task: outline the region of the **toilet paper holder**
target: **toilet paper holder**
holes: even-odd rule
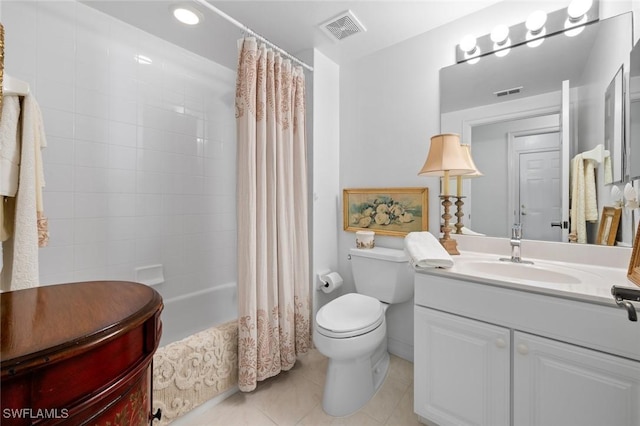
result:
[[[343,281],[342,277],[336,272],[333,272],[329,270],[323,270],[318,273],[318,277],[319,281],[317,289],[325,292],[329,292],[334,290],[338,288],[342,285]]]

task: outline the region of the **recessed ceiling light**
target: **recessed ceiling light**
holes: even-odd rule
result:
[[[195,10],[186,6],[176,5],[171,7],[172,12],[174,17],[181,22],[187,25],[196,25],[200,22],[201,18],[201,14]]]

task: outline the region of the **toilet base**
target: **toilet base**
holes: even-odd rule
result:
[[[384,340],[376,349],[372,355],[351,359],[329,359],[323,397],[323,410],[331,416],[340,417],[349,415],[361,408],[370,400],[382,384],[386,376],[388,370],[390,359],[387,349],[386,335]]]

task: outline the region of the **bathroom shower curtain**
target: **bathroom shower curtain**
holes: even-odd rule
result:
[[[310,343],[309,264],[308,234],[304,75],[301,67],[295,67],[251,37],[238,41],[239,53],[236,88],[238,263],[239,389],[246,392],[255,389],[257,382],[292,368],[297,355],[308,351]]]

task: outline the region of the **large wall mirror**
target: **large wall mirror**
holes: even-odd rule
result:
[[[522,223],[524,238],[552,241],[568,241],[570,237],[570,163],[577,154],[594,155],[596,217],[585,221],[585,241],[596,243],[601,208],[610,204],[611,186],[623,184],[628,174],[623,134],[614,145],[605,138],[606,99],[616,75],[629,69],[629,54],[632,44],[632,17],[630,12],[586,25],[581,33],[572,37],[560,33],[546,38],[540,46],[532,47],[525,44],[515,47],[505,56],[487,55],[474,64],[462,63],[441,69],[440,78],[441,132],[461,133],[463,143],[470,144],[474,160],[483,177],[464,180],[464,223],[471,230],[488,236],[509,237],[513,223]],[[630,228],[627,232],[619,240],[632,240]]]

